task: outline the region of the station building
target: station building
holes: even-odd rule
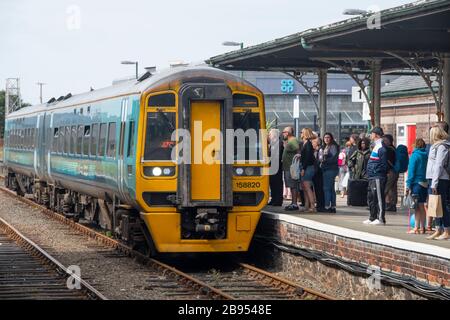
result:
[[[429,129],[434,123],[438,121],[436,105],[430,90],[421,76],[401,76],[382,88],[381,91],[381,122],[382,126],[385,131],[393,134],[397,144],[407,145],[410,149],[416,137],[421,137],[429,144]],[[434,89],[437,94],[438,89],[435,85]]]
[[[298,98],[300,102],[300,111],[299,126],[300,130],[306,127],[312,128],[314,131],[318,131],[318,116],[319,112],[317,103],[319,98],[315,86],[318,81],[317,76],[311,74],[305,75],[303,79],[311,88],[311,94],[296,80],[284,73],[278,72],[232,71],[233,74],[240,75],[260,89],[265,95],[266,112],[267,122],[281,130],[285,127],[294,125],[294,119],[293,110],[294,100]],[[334,134],[337,138],[340,133],[341,139],[353,133],[367,132],[369,120],[364,120],[363,113],[363,102],[352,102],[352,88],[357,86],[353,79],[347,75],[343,74],[329,74],[327,81],[327,102],[328,106],[327,115],[327,130]],[[399,76],[383,76],[382,81],[382,86],[387,85]],[[341,130],[339,133],[339,126]]]

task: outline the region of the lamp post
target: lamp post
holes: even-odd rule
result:
[[[242,42],[226,41],[222,43],[222,45],[227,46],[231,46],[236,47],[236,46],[240,47],[241,51],[244,47],[244,43]],[[245,77],[244,76],[244,72],[242,70],[241,72],[241,78]]]
[[[35,83],[40,87],[40,102],[42,105],[43,101],[43,96],[42,91],[43,91],[42,89],[45,84],[46,86],[46,83],[39,82]]]
[[[136,61],[137,62],[129,61],[122,61],[121,64],[126,65],[135,65],[136,69],[136,79],[138,79],[138,62]]]

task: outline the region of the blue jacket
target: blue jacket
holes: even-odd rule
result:
[[[428,153],[426,147],[421,149],[415,149],[412,154],[410,158],[408,170],[408,178],[406,182],[407,188],[411,189],[411,185],[422,182],[426,182],[426,174],[428,158]]]
[[[380,138],[376,143],[371,153],[370,158],[367,165],[367,174],[369,179],[382,178],[386,178],[388,165],[387,162],[387,152],[385,147]]]

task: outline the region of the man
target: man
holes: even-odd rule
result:
[[[282,162],[285,184],[287,188],[290,188],[292,196],[292,203],[284,209],[287,211],[299,211],[298,202],[298,181],[292,179],[290,171],[294,156],[298,154],[300,148],[298,139],[294,135],[294,127],[286,127],[283,131],[283,140],[286,142],[282,158]]]
[[[278,170],[275,174],[269,177],[270,190],[271,194],[271,200],[268,205],[277,207],[281,207],[283,204],[283,178],[282,157],[284,149],[283,143],[279,134],[279,130],[272,129],[269,133],[269,145],[270,155],[273,156],[276,150],[271,150],[274,148],[279,148],[278,153],[279,156],[277,161],[279,161]]]
[[[388,134],[383,136],[383,141],[386,149],[387,163],[387,180],[385,190],[386,211],[391,212],[396,212],[397,203],[398,199],[397,184],[399,175],[394,169],[395,164],[396,160],[396,149],[394,145],[394,139],[392,135]]]
[[[385,215],[385,206],[386,206],[384,193],[385,189],[387,174],[387,160],[386,149],[383,143],[383,138],[384,133],[381,127],[375,127],[371,132],[371,138],[374,144],[374,146],[367,167],[367,173],[369,181],[368,188],[368,200],[370,211],[370,218],[364,222],[364,224],[371,225],[379,225],[386,224]]]

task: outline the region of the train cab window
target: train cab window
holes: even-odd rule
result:
[[[89,147],[91,131],[91,126],[89,125],[85,126],[84,125],[84,129],[83,146],[83,155],[89,155]]]
[[[149,99],[148,106],[151,107],[173,107],[176,105],[175,100],[175,95],[172,93],[165,93],[167,94],[162,94],[151,96]]]
[[[71,129],[71,139],[70,152],[71,154],[75,154],[76,152],[76,148],[77,130],[77,126],[72,126]]]
[[[233,106],[236,107],[258,107],[258,101],[257,97],[243,94],[234,94],[233,97]]]
[[[167,161],[171,160],[172,149],[175,145],[175,141],[172,140],[172,134],[176,129],[175,113],[173,113],[159,111],[159,112],[147,112],[146,139],[145,138],[144,161]]]
[[[90,155],[94,158],[97,154],[98,138],[99,124],[94,124],[92,125],[91,142]]]
[[[65,134],[64,149],[64,153],[67,154],[70,152],[70,146],[71,134],[71,130],[70,126],[66,126],[65,129]]]
[[[107,127],[107,123],[101,123],[100,127],[99,140],[98,152],[98,156],[102,157],[105,156],[106,141]]]
[[[116,123],[114,122],[112,122],[110,123],[109,124],[108,138],[107,153],[107,157],[114,158],[115,158],[116,150]]]
[[[260,113],[254,113],[249,110],[247,112],[237,113],[233,113],[233,120],[234,130],[242,129],[247,135],[245,138],[245,143],[239,142],[238,137],[235,137],[234,146],[234,161],[251,161],[260,160],[261,158],[260,151],[261,153],[260,133],[259,131],[261,127],[260,120]]]
[[[82,151],[82,141],[84,133],[84,126],[79,125],[77,131],[77,139],[76,150],[76,154],[81,155]]]
[[[130,122],[129,131],[129,140],[127,153],[127,157],[130,157],[134,151],[134,140],[135,122],[133,121]]]

